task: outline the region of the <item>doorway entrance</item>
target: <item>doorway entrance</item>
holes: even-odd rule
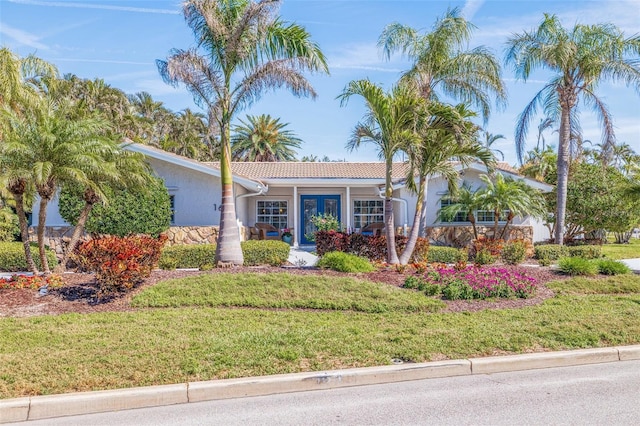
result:
[[[311,217],[321,214],[330,214],[338,219],[338,221],[341,221],[340,208],[340,195],[300,195],[301,215],[301,234],[299,237],[300,244],[305,245],[314,244],[314,242],[307,239],[304,235],[309,235],[316,231],[316,228],[311,221]]]

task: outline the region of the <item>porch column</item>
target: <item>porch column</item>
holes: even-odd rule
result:
[[[299,233],[301,230],[299,227],[298,203],[298,195],[297,186],[293,186],[293,213],[294,217],[293,226],[294,230],[293,235],[293,247],[295,248],[299,247],[298,238]]]
[[[349,232],[351,231],[351,217],[350,188],[348,185],[346,188],[346,231]]]

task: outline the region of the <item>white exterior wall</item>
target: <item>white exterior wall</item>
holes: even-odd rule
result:
[[[164,179],[165,185],[169,189],[169,194],[174,196],[175,220],[172,226],[203,226],[218,225],[220,220],[221,192],[221,186],[219,178],[201,173],[159,160],[147,158],[156,175]]]

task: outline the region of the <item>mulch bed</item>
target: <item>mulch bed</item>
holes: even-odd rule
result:
[[[173,271],[153,271],[150,277],[131,291],[123,295],[106,299],[99,299],[93,274],[81,273],[72,273],[64,274],[65,286],[52,290],[45,296],[39,296],[38,291],[29,289],[0,290],[0,317],[25,317],[43,315],[55,315],[65,313],[122,312],[136,310],[130,306],[131,297],[145,288],[163,280],[215,273],[280,272],[302,275],[311,274],[329,276],[343,276],[348,274],[312,268],[242,267],[235,267],[202,271],[177,270]],[[540,284],[536,296],[529,299],[518,299],[463,301],[444,301],[448,305],[442,312],[477,311],[487,309],[509,309],[535,305],[553,296],[553,292],[545,287],[542,283],[563,278],[547,268],[535,267],[527,267],[527,274],[537,279]],[[354,275],[368,280],[401,287],[407,275],[393,270],[382,270],[374,272]]]

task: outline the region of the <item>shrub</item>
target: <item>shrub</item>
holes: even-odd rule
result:
[[[371,264],[368,259],[351,254],[342,252],[336,252],[328,252],[318,260],[317,266],[321,268],[326,268],[341,272],[355,273],[364,272],[371,272],[376,269]]]
[[[500,256],[503,248],[504,240],[500,239],[487,238],[483,236],[479,236],[476,240],[473,240],[473,245],[474,253],[478,253],[482,251],[488,251],[489,254],[494,257]]]
[[[11,272],[28,271],[28,267],[26,261],[23,243],[19,242],[0,242],[0,271]],[[47,259],[50,267],[53,268],[58,262],[54,251],[47,248],[46,253]],[[32,255],[35,263],[38,268],[42,268],[42,267],[39,257],[37,245],[32,242],[31,247]]]
[[[25,288],[30,289],[39,289],[40,287],[47,286],[51,289],[61,287],[64,283],[61,276],[57,274],[53,274],[46,277],[41,276],[14,275],[8,278],[0,278],[0,289],[21,289]]]
[[[430,272],[425,277],[428,281],[442,286],[442,293],[445,298],[453,300],[460,299],[483,299],[495,297],[506,298],[510,297],[527,298],[535,293],[537,281],[520,270],[495,267],[484,267],[472,266],[464,269],[445,268]]]
[[[133,234],[147,234],[156,237],[170,227],[171,213],[169,194],[161,179],[153,179],[144,192],[140,191],[107,189],[105,193],[109,201],[108,205],[98,204],[94,205],[86,224],[85,228],[87,232],[95,234],[108,234],[122,237]],[[65,187],[60,193],[59,206],[59,211],[62,217],[68,222],[75,225],[81,210],[85,204],[82,198],[82,189]]]
[[[16,240],[20,235],[20,230],[18,224],[18,218],[16,214],[8,207],[4,207],[0,209],[0,241],[7,242],[11,242]]]
[[[627,274],[631,272],[631,269],[627,265],[622,262],[616,260],[606,259],[597,259],[596,262],[600,274],[609,275],[616,275]]]
[[[429,262],[436,263],[454,264],[460,262],[466,261],[468,257],[466,250],[451,247],[435,246],[430,246],[427,258]]]
[[[436,295],[441,294],[442,289],[440,285],[433,283],[427,281],[417,276],[410,276],[405,279],[405,281],[402,288],[415,289],[424,292],[428,296],[432,296]]]
[[[320,230],[315,232],[316,253],[320,256],[332,251],[348,251],[349,249],[350,235],[336,230]]]
[[[503,261],[507,264],[514,265],[520,264],[525,260],[527,252],[527,246],[525,240],[514,240],[506,243],[503,248],[501,256]]]
[[[549,261],[556,261],[561,258],[569,256],[568,247],[554,244],[542,244],[534,247],[534,255],[536,259],[546,259]]]
[[[248,266],[263,265],[280,266],[287,262],[289,256],[290,248],[289,244],[281,241],[267,240],[250,240],[241,243],[244,259],[244,265]]]
[[[205,264],[214,264],[216,245],[212,244],[190,244],[188,245],[175,245],[164,248],[158,264],[160,268],[165,269],[188,268],[200,268]]]
[[[492,254],[490,250],[486,248],[482,248],[476,252],[474,260],[474,264],[479,266],[492,264],[496,262],[496,256]]]
[[[596,275],[599,271],[598,264],[590,259],[586,259],[578,257],[564,257],[558,260],[558,266],[561,272],[565,274],[574,276],[577,275],[588,275],[586,276]]]
[[[316,231],[311,233],[305,234],[305,238],[310,241],[315,241],[316,236],[317,232],[322,231],[342,231],[342,226],[338,219],[334,216],[330,214],[318,214],[311,217],[310,222],[316,227]]]
[[[95,272],[96,281],[99,286],[99,295],[106,296],[130,289],[150,275],[153,268],[158,262],[162,248],[168,238],[162,234],[158,239],[144,235],[133,235],[125,237],[110,236],[89,240],[78,247],[76,256],[80,266],[87,270]]]
[[[571,246],[567,247],[569,256],[574,257],[578,257],[586,259],[596,259],[602,257],[602,250],[601,246],[597,245],[583,245],[579,246]]]

